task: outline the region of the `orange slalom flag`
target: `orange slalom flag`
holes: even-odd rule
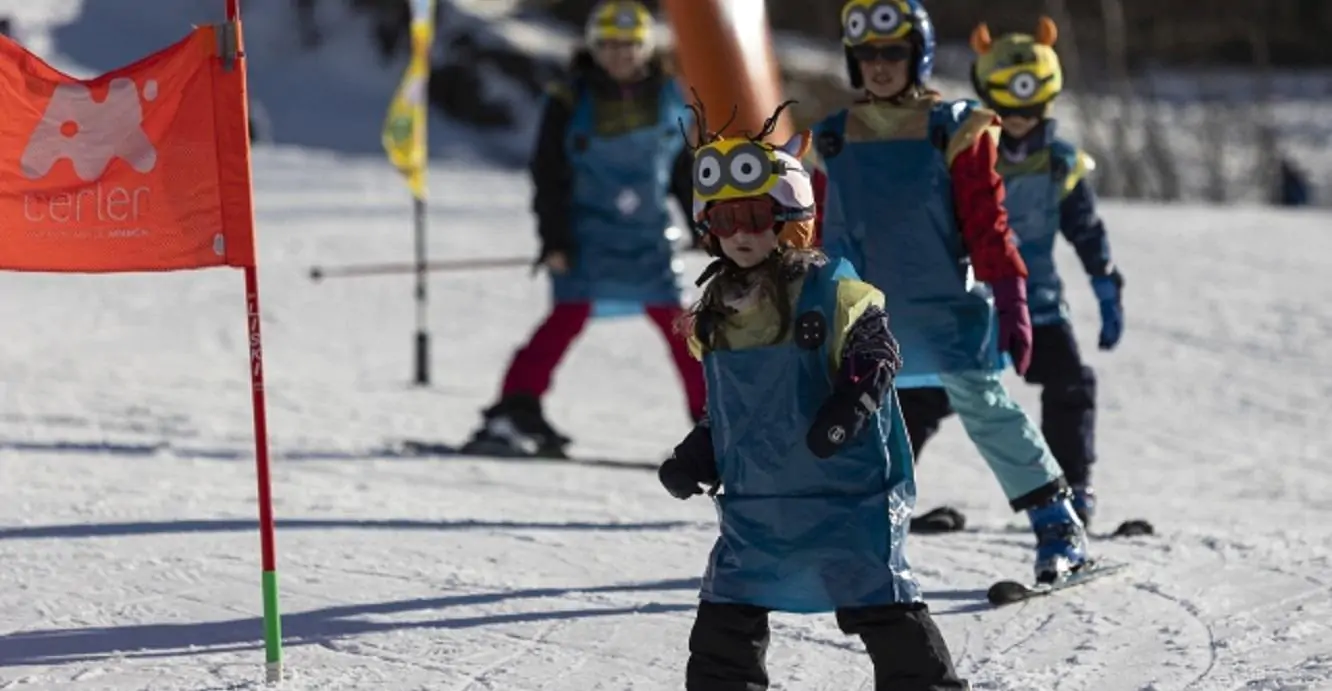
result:
[[[83,273],[170,271],[222,266],[251,267],[255,265],[253,202],[246,95],[239,23],[198,27],[177,43],[129,65],[88,80],[75,79],[56,70],[12,40],[0,36],[0,270]]]

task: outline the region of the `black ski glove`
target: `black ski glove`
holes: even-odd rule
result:
[[[686,499],[704,492],[700,485],[707,485],[709,493],[714,493],[720,484],[708,424],[704,421],[698,424],[674,450],[673,455],[660,466],[658,474],[661,483],[671,495],[679,499]]]
[[[858,436],[863,430],[868,419],[878,408],[878,403],[867,394],[855,389],[844,389],[836,392],[826,401],[817,413],[807,434],[806,443],[811,452],[820,459],[831,457],[844,445]]]
[[[705,492],[700,486],[701,481],[694,476],[691,468],[677,456],[673,455],[660,466],[658,473],[659,481],[674,498],[685,500]]]

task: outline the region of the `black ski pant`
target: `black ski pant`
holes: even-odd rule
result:
[[[1077,486],[1089,484],[1091,467],[1096,460],[1094,443],[1095,421],[1096,377],[1094,371],[1084,363],[1071,325],[1066,323],[1034,326],[1031,364],[1025,378],[1028,383],[1041,386],[1041,428],[1048,445],[1060,466],[1069,485]],[[924,445],[938,430],[941,422],[953,413],[944,388],[898,389],[898,395],[913,454],[918,462]]]
[[[839,626],[847,635],[859,635],[873,663],[876,691],[966,691],[969,687],[957,677],[949,651],[925,604],[910,604],[843,609],[835,612]],[[769,610],[755,606],[701,602],[689,641],[690,655],[686,670],[686,691],[765,691],[770,687],[766,666],[766,654],[770,636],[768,620]]]

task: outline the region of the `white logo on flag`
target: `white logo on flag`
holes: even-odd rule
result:
[[[150,173],[157,161],[157,152],[143,129],[143,114],[138,88],[130,78],[119,78],[111,81],[105,100],[99,103],[84,84],[64,84],[57,86],[44,114],[34,131],[20,159],[21,172],[30,180],[40,179],[48,174],[58,160],[71,159],[76,175],[85,182],[96,182],[114,158],[121,158],[139,173]],[[143,99],[153,102],[158,94],[158,83],[150,79],[145,85]]]

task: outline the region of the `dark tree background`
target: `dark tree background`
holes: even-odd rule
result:
[[[1122,0],[1128,66],[1195,64],[1244,64],[1251,61],[1250,34],[1256,31],[1266,35],[1272,63],[1277,66],[1332,65],[1332,0]],[[1071,19],[1071,30],[1081,39],[1082,49],[1093,54],[1105,51],[1103,2],[1096,0],[929,0],[926,4],[943,40],[965,41],[975,23],[985,20],[996,32],[1031,31],[1039,14],[1063,14]],[[770,19],[776,29],[827,37],[833,41],[838,35],[838,16],[842,0],[766,0]],[[583,20],[597,0],[529,0],[530,7],[550,11],[575,24]],[[659,3],[647,2],[655,11]]]
[[[1039,15],[1052,16],[1061,29],[1057,47],[1065,69],[1065,93],[1055,108],[1062,127],[1098,160],[1095,184],[1102,195],[1134,199],[1236,201],[1279,197],[1276,191],[1297,177],[1317,190],[1313,195],[1332,202],[1332,174],[1320,153],[1332,145],[1332,120],[1327,114],[1332,93],[1332,0],[926,0],[942,42],[935,81],[954,97],[971,95],[966,74],[972,59],[966,41],[976,23],[984,20],[995,34],[1033,30]],[[509,128],[516,122],[513,106],[495,101],[486,86],[487,75],[502,74],[532,94],[564,66],[494,41],[471,36],[476,28],[451,33],[431,81],[431,102],[453,118],[487,128]],[[782,64],[785,95],[800,101],[791,113],[802,127],[845,102],[849,93],[841,69],[809,71],[795,62]],[[766,0],[769,16],[775,30],[825,40],[832,51],[838,46],[841,0]],[[406,50],[407,0],[345,0],[370,11],[386,61]],[[598,0],[520,0],[516,13],[564,21],[579,29]],[[450,25],[451,1],[441,0],[441,25]],[[660,0],[646,0],[660,16]],[[300,8],[316,0],[293,0]]]

